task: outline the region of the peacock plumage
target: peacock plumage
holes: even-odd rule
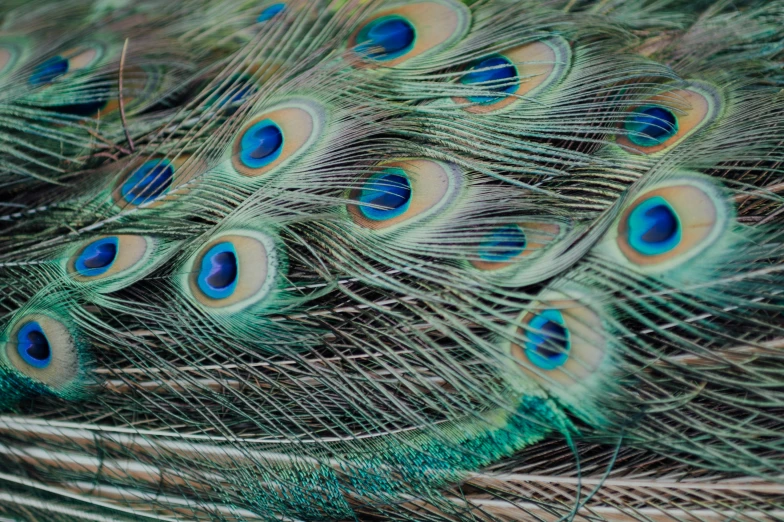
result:
[[[289,521],[777,521],[784,514],[784,0],[286,0],[46,0],[3,0],[0,20],[0,521],[264,520]]]

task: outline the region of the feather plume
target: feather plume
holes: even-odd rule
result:
[[[306,0],[47,1],[34,6],[11,0],[0,12],[0,521],[281,520],[754,522],[784,520],[784,344],[782,255],[784,130],[782,1],[570,0]]]

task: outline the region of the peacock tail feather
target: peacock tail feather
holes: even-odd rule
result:
[[[784,276],[784,148],[784,2],[747,0],[471,0],[175,0],[64,0],[37,3],[7,0],[0,13],[0,521],[262,520],[291,521],[784,521]]]

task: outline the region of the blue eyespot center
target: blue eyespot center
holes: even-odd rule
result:
[[[529,328],[526,333],[527,339],[525,346],[525,352],[529,360],[538,367],[547,370],[552,370],[562,365],[567,361],[571,347],[570,334],[565,324],[564,319],[560,311],[553,309],[549,309],[541,312],[530,320],[528,324]]]
[[[232,295],[236,287],[239,274],[239,266],[237,253],[232,243],[224,242],[216,245],[209,249],[202,259],[199,274],[197,280],[198,285],[204,294],[213,299],[222,299]]]
[[[368,219],[379,221],[391,219],[402,215],[409,208],[412,196],[412,188],[409,178],[403,170],[398,168],[388,168],[371,176],[365,183],[359,195],[360,211]]]
[[[654,196],[640,203],[630,212],[627,220],[628,234],[628,242],[631,247],[641,254],[646,255],[661,255],[673,250],[680,242],[682,233],[680,221],[676,212],[662,196]]]
[[[100,239],[91,243],[83,249],[77,258],[75,264],[76,271],[83,276],[95,276],[102,275],[110,269],[114,262],[117,256],[119,245],[119,241],[117,237],[109,237]]]
[[[397,15],[391,15],[378,18],[365,25],[357,35],[357,51],[371,59],[380,60],[389,60],[397,58],[409,52],[414,46],[416,35],[415,27],[404,17]]]
[[[243,164],[249,168],[261,168],[267,166],[280,156],[283,148],[284,140],[283,132],[277,124],[270,120],[265,119],[254,124],[244,132],[240,142],[240,159]]]
[[[129,203],[136,206],[141,205],[156,198],[167,191],[171,184],[174,173],[174,168],[168,160],[162,159],[154,159],[146,162],[134,172],[126,182],[122,185],[121,192],[124,199]]]
[[[506,262],[523,253],[527,245],[527,239],[525,234],[519,226],[514,224],[509,224],[497,227],[485,236],[479,247],[479,256],[481,260],[491,262]]]
[[[47,367],[52,361],[51,350],[49,342],[42,328],[38,322],[30,321],[22,326],[17,333],[17,351],[20,357],[29,365],[39,369]]]
[[[256,22],[263,22],[269,20],[273,18],[285,10],[285,3],[276,3],[264,9],[258,17]]]
[[[647,147],[661,144],[678,132],[678,121],[676,116],[671,110],[660,106],[651,105],[641,107],[633,111],[626,119],[624,125],[625,129],[629,132],[628,139],[634,144]]]
[[[513,93],[517,88],[519,84],[517,67],[507,58],[500,55],[496,55],[481,60],[472,65],[469,71],[461,77],[460,82],[466,85],[476,85],[481,88],[501,94],[506,93]],[[470,96],[466,98],[472,102],[482,104],[493,103],[503,98],[503,96]]]
[[[29,83],[33,86],[39,86],[50,83],[59,77],[68,72],[69,66],[69,60],[58,55],[48,59],[36,66],[29,79]]]

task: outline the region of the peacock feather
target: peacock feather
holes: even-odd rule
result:
[[[748,522],[784,520],[784,169],[784,3],[780,0],[286,0],[140,0],[5,1],[0,10],[0,521],[270,520],[283,521],[533,521]]]

